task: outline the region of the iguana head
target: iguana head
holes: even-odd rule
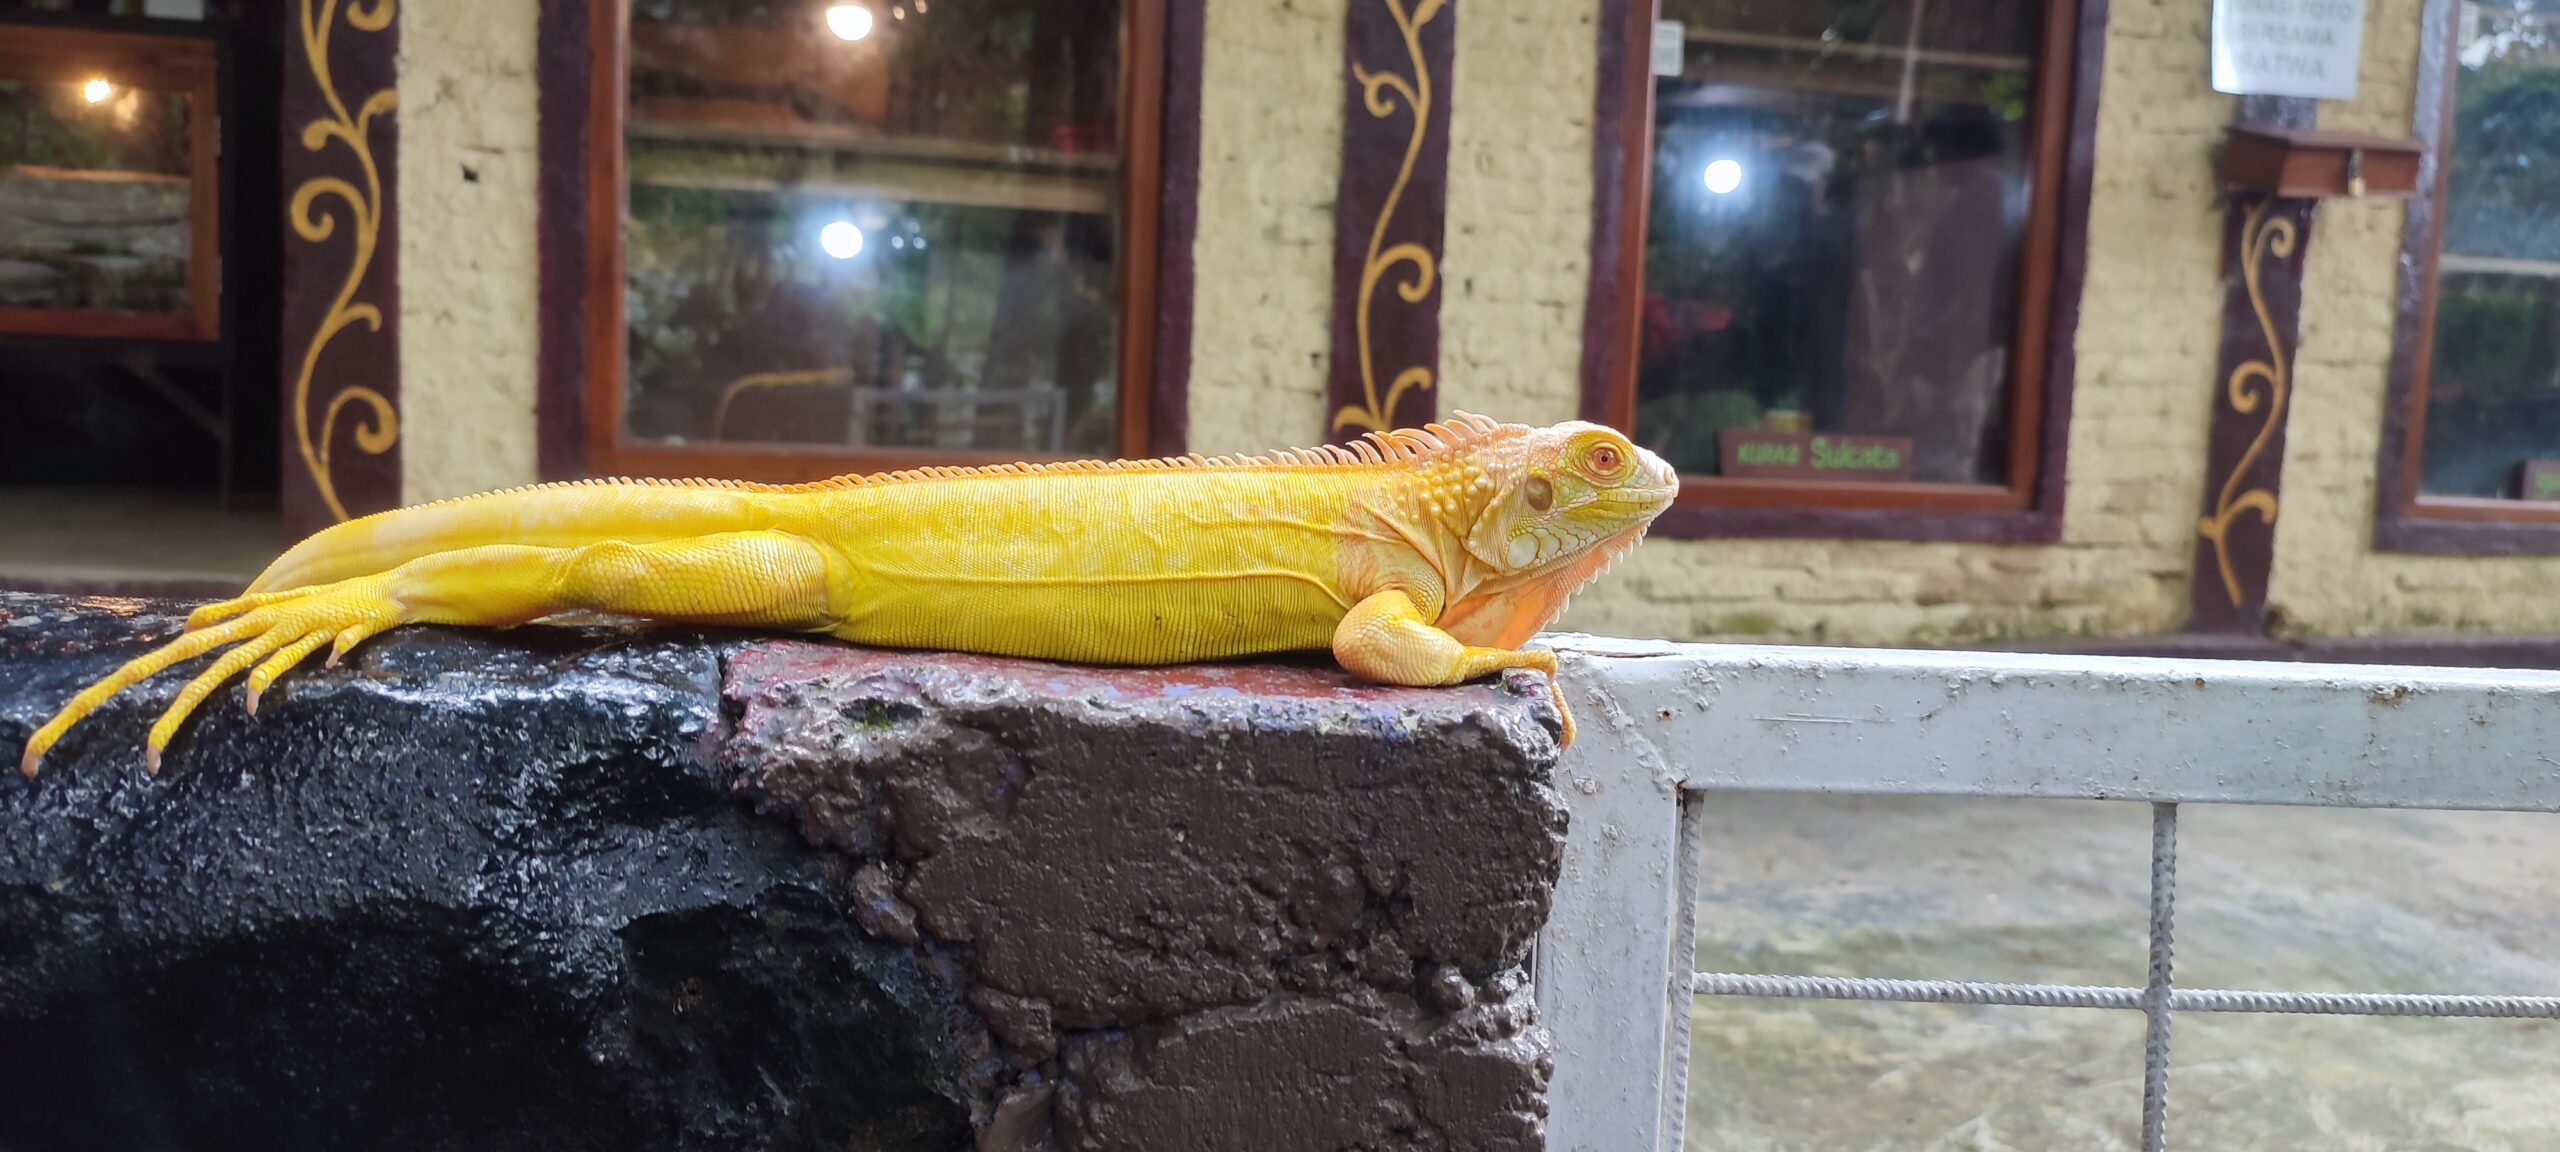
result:
[[[1608,427],[1577,421],[1526,430],[1521,436],[1487,441],[1482,473],[1494,484],[1494,496],[1479,509],[1466,537],[1468,552],[1500,574],[1514,577],[1573,564],[1592,551],[1630,548],[1654,518],[1670,505],[1678,488],[1678,476],[1668,463]]]
[[[1567,600],[1637,544],[1652,521],[1672,503],[1678,488],[1678,474],[1667,462],[1608,427],[1577,421],[1536,428],[1510,427],[1511,436],[1488,436],[1471,446],[1482,454],[1468,462],[1491,491],[1463,527],[1465,548],[1480,570],[1479,578],[1450,589],[1453,597],[1438,624],[1465,643],[1513,648],[1560,615]]]

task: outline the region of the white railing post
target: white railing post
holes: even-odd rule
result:
[[[1676,1019],[1684,1036],[1690,999],[1686,986],[1691,960],[1689,940],[1673,940],[1683,886],[1674,861],[1680,842],[1680,788],[1648,720],[1630,714],[1617,702],[1629,679],[1646,673],[1641,662],[1596,662],[1578,653],[1603,649],[1577,636],[1564,651],[1564,685],[1579,722],[1578,740],[1561,758],[1555,781],[1571,813],[1553,913],[1539,943],[1534,969],[1541,1015],[1557,1046],[1556,1071],[1549,1087],[1548,1147],[1554,1152],[1672,1152],[1665,1100],[1675,1100],[1686,1069],[1672,1067]]]

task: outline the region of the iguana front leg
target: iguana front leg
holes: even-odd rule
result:
[[[1333,655],[1346,670],[1371,681],[1399,686],[1431,687],[1455,685],[1505,669],[1518,668],[1544,671],[1561,721],[1560,746],[1570,746],[1575,735],[1575,723],[1557,677],[1558,665],[1554,652],[1543,650],[1514,650],[1467,645],[1427,621],[1408,593],[1397,588],[1367,596],[1351,609],[1338,626],[1333,637]]]
[[[184,687],[147,736],[146,766],[155,775],[162,753],[187,715],[225,682],[253,665],[246,688],[249,711],[272,681],[324,644],[332,645],[331,662],[370,636],[409,622],[502,627],[578,609],[688,622],[816,631],[832,622],[826,552],[802,537],[757,530],[641,544],[607,542],[571,548],[490,545],[429,554],[385,572],[304,588],[249,595],[198,609],[182,635],[79,693],[29,739],[20,770],[29,777],[66,730],[117,692],[176,664],[227,645],[235,645]]]

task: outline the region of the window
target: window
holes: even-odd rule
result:
[[[1148,445],[1157,105],[1162,63],[1162,0],[601,0],[622,23],[619,52],[596,53],[614,123],[591,125],[593,148],[590,211],[620,213],[590,234],[621,238],[590,249],[587,434],[589,470],[792,479],[881,467],[1143,453]]]
[[[219,338],[219,188],[215,133],[216,45],[210,38],[11,24],[0,29],[0,333],[75,337],[212,341]]]
[[[2553,206],[2560,203],[2560,9],[2525,0],[2442,1],[2430,7],[2439,83],[2422,92],[2417,129],[2433,160],[2432,196],[2413,205],[2404,234],[2415,299],[2404,299],[2400,355],[2395,358],[2395,428],[2387,428],[2377,538],[2383,546],[2435,551],[2560,551],[2560,219]]]
[[[1595,411],[1682,468],[1684,505],[1736,515],[1689,514],[1690,531],[2032,538],[2056,510],[2040,482],[2058,461],[2058,428],[2048,428],[2056,336],[2077,286],[2060,283],[2077,5],[2062,0],[1866,1],[1661,0],[1655,41],[1628,46],[1631,71],[1667,64],[1676,34],[1679,68],[1637,88],[1623,119],[1635,208],[1620,228],[1617,340],[1628,350],[1602,369]]]

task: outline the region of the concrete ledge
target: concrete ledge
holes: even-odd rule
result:
[[[1112,671],[686,632],[527,629],[506,635],[412,628],[374,640],[340,669],[289,676],[252,720],[229,688],[188,725],[158,781],[139,773],[141,733],[184,678],[165,675],[74,731],[37,782],[0,780],[0,1147],[747,1148],[1540,1148],[1549,1057],[1521,968],[1556,881],[1565,814],[1550,784],[1554,719],[1535,680],[1434,691],[1374,690],[1317,664]],[[14,744],[75,688],[179,627],[176,605],[0,594],[0,742]]]

